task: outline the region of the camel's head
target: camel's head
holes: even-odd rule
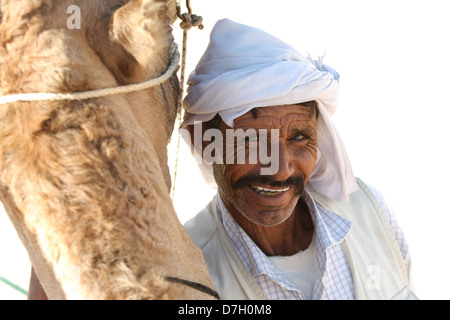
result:
[[[212,287],[201,252],[194,244],[178,220],[169,195],[170,178],[167,162],[167,145],[173,129],[177,111],[179,91],[176,74],[170,79],[154,87],[137,92],[117,94],[96,98],[55,101],[23,101],[0,105],[0,197],[28,252],[35,271],[49,298],[120,299],[203,298],[203,293],[185,285],[164,281],[165,276],[197,282]],[[170,64],[172,39],[170,24],[175,13],[175,1],[165,0],[0,0],[1,9],[0,40],[0,96],[24,93],[77,93],[138,83],[157,77],[164,73]]]
[[[34,92],[77,92],[138,83],[157,77],[164,73],[170,63],[170,50],[173,39],[170,26],[176,18],[176,0],[28,0],[0,0],[0,95]],[[178,108],[179,85],[175,74],[167,82],[154,88],[135,93],[98,99],[94,102],[106,105],[120,104],[123,109],[127,109],[127,116],[140,126],[155,150],[169,188],[170,182],[166,148],[172,133]],[[46,108],[42,108],[29,111],[42,115]],[[55,109],[54,103],[48,108]]]

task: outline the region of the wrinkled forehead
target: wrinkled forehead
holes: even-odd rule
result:
[[[234,127],[251,126],[262,126],[265,124],[270,124],[273,126],[282,125],[290,122],[303,121],[308,121],[316,119],[317,115],[316,104],[297,104],[293,105],[285,105],[266,107],[259,107],[252,109],[246,113],[234,119]]]

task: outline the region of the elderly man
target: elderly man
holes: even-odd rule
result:
[[[336,111],[340,76],[331,68],[318,61],[303,56],[291,47],[263,31],[224,19],[218,22],[212,31],[210,44],[188,81],[189,87],[184,103],[186,116],[181,128],[197,157],[201,154],[205,160],[200,165],[206,179],[214,179],[218,187],[218,193],[207,207],[184,225],[195,242],[201,248],[216,289],[223,299],[408,299],[416,298],[410,288],[409,266],[410,260],[408,249],[402,233],[379,193],[354,176],[344,147],[329,117]],[[250,161],[253,150],[264,150],[256,160]],[[247,157],[245,162],[239,161],[239,153]]]

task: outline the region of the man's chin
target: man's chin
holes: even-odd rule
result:
[[[278,210],[270,210],[270,211],[254,213],[250,214],[249,213],[241,212],[242,215],[253,224],[264,227],[274,227],[279,225],[285,222],[292,214],[294,210],[287,211],[287,210],[280,211]]]
[[[246,219],[259,226],[271,227],[279,225],[286,221],[290,217],[294,210],[300,197],[295,190],[287,190],[279,194],[267,194],[268,192],[255,191],[254,188],[248,187],[247,190],[243,190],[241,208],[240,212]]]

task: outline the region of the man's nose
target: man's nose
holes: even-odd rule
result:
[[[273,160],[278,161],[278,170],[274,175],[273,173],[273,178],[279,181],[284,181],[291,177],[294,173],[294,166],[292,154],[284,143],[280,142],[278,148],[278,156],[272,156]],[[273,149],[272,147],[272,151],[276,151]]]

